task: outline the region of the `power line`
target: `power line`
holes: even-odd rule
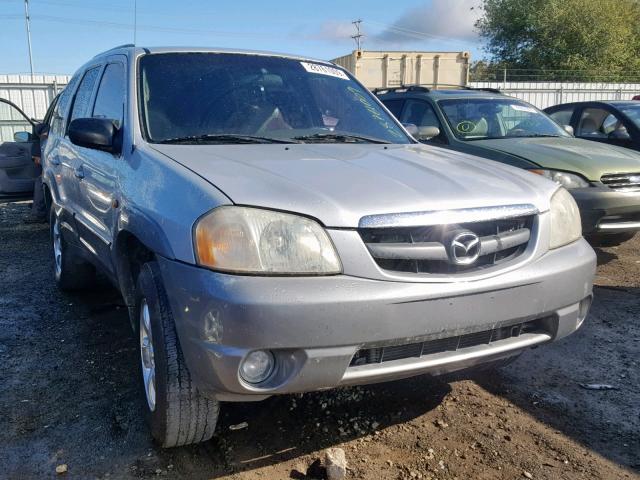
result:
[[[229,31],[181,28],[169,27],[164,27],[153,25],[137,25],[137,30],[155,31],[159,32],[196,35],[204,35],[240,37],[252,37],[267,38],[280,37],[277,35],[268,33]],[[39,15],[31,15],[30,19],[34,21],[40,21],[88,26],[95,25],[114,28],[118,29],[133,30],[134,26],[133,24],[97,20],[83,19],[37,14]],[[0,15],[0,18],[6,18],[11,19],[22,18],[22,16],[16,15]]]
[[[386,29],[405,36],[418,39],[432,39],[439,40],[444,42],[469,45],[470,42],[462,40],[449,37],[444,37],[436,35],[421,31],[414,30],[402,27],[398,27],[397,25],[391,25],[371,20],[366,20],[370,23],[377,25]]]

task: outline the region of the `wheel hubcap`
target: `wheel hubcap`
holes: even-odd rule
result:
[[[57,218],[55,218],[53,226],[53,245],[55,265],[55,271],[57,276],[59,276],[61,272],[62,264],[62,244],[59,222]]]
[[[150,411],[155,411],[156,401],[155,374],[155,365],[151,326],[150,319],[150,311],[146,299],[142,299],[139,318],[140,346],[142,371],[145,394]]]

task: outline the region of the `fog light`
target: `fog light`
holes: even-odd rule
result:
[[[248,354],[242,362],[240,369],[240,376],[247,382],[253,384],[257,384],[262,382],[270,376],[274,369],[275,361],[272,353],[268,351],[257,350]]]

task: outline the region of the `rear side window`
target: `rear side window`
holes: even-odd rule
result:
[[[100,67],[95,67],[86,72],[81,82],[75,97],[70,118],[70,121],[87,116],[89,105],[96,82],[100,71]]]
[[[401,114],[404,102],[403,100],[387,100],[383,101],[383,103],[387,108],[395,117],[399,119]]]
[[[95,117],[115,120],[118,126],[122,125],[125,96],[125,89],[124,66],[120,63],[112,63],[107,65],[101,80],[98,90],[92,116]]]
[[[79,75],[75,75],[70,81],[69,83],[59,95],[58,100],[53,113],[51,121],[51,130],[54,134],[61,135],[63,134],[65,124],[64,119],[68,109],[70,101],[77,86],[79,81]]]
[[[571,125],[571,119],[575,110],[575,107],[572,107],[564,109],[558,110],[550,114],[550,117],[557,123],[562,126]]]

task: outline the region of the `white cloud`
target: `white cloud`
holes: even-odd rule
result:
[[[474,24],[480,15],[479,4],[478,0],[432,0],[427,4],[409,9],[403,14],[391,25],[387,25],[385,29],[375,37],[377,41],[400,45],[406,43],[413,43],[417,40],[427,40],[431,39],[472,41],[477,40],[478,36],[474,29]]]
[[[321,24],[317,32],[310,36],[311,39],[321,40],[336,43],[343,43],[347,41],[353,42],[350,38],[355,33],[355,29],[352,23],[347,21],[327,20]]]

